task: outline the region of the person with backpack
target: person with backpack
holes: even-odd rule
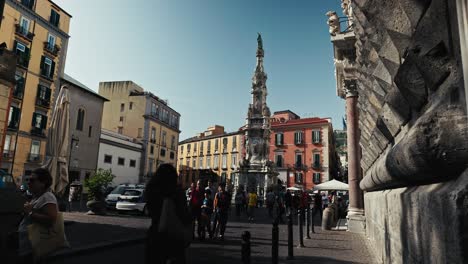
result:
[[[212,233],[215,237],[219,230],[219,239],[224,241],[224,235],[228,218],[228,212],[231,199],[229,193],[225,191],[225,183],[218,186],[218,191],[215,196],[214,203],[213,208],[214,206],[215,219]]]

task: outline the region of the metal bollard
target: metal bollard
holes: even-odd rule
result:
[[[251,245],[250,240],[251,236],[249,231],[244,231],[242,234],[242,247],[241,251],[242,255],[242,263],[245,264],[250,264],[251,262]]]
[[[278,259],[279,241],[279,233],[278,222],[278,218],[273,222],[272,235],[272,264],[278,264]]]
[[[300,248],[304,247],[303,236],[303,221],[302,217],[301,210],[298,210],[298,219],[299,235],[299,243],[298,248]]]
[[[310,208],[306,208],[306,239],[311,239],[310,234],[310,230],[311,218],[310,216],[311,212]]]
[[[293,248],[293,224],[292,211],[290,211],[287,217],[288,217],[288,255],[287,259],[289,260],[293,260],[294,259]]]

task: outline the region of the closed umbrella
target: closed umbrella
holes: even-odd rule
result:
[[[70,127],[69,122],[69,92],[67,86],[61,86],[52,115],[51,122],[48,132],[46,152],[46,156],[43,167],[48,169],[51,174],[53,181],[51,188],[55,194],[62,195],[69,181],[68,172],[68,167],[69,135],[69,131]]]

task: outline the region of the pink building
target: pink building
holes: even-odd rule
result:
[[[280,174],[278,177],[287,187],[296,186],[305,189],[310,189],[315,185],[333,179],[338,171],[337,154],[336,155],[332,124],[330,118],[301,118],[290,110],[275,112],[272,118],[271,128],[272,132],[270,136],[270,152],[269,156],[270,160],[274,161]]]

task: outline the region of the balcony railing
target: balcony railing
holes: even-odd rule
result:
[[[275,145],[277,146],[281,146],[284,145],[283,142],[279,141],[275,141]]]
[[[50,108],[50,99],[48,99],[38,98],[40,97],[36,98],[36,105],[39,106],[47,108]]]
[[[3,161],[10,161],[14,156],[14,154],[15,152],[11,150],[4,150],[3,153]]]
[[[296,140],[295,143],[295,145],[300,145],[304,144],[304,141],[302,140]]]
[[[26,39],[30,41],[32,41],[35,35],[34,33],[30,32],[25,28],[23,27],[19,24],[15,24],[15,33],[20,36],[25,38]]]
[[[59,46],[55,44],[53,45],[49,42],[44,42],[44,50],[55,56],[57,56],[59,51],[60,51],[60,47]]]
[[[19,87],[17,85],[13,91],[13,97],[18,99],[22,99],[24,94],[24,87]]]
[[[45,134],[44,129],[35,127],[32,127],[30,133],[34,135],[44,136]]]
[[[28,160],[30,162],[37,162],[37,163],[41,162],[42,158],[43,157],[39,154],[33,153],[29,153]]]
[[[312,166],[312,168],[316,170],[320,170],[322,167],[320,163],[313,163]]]

